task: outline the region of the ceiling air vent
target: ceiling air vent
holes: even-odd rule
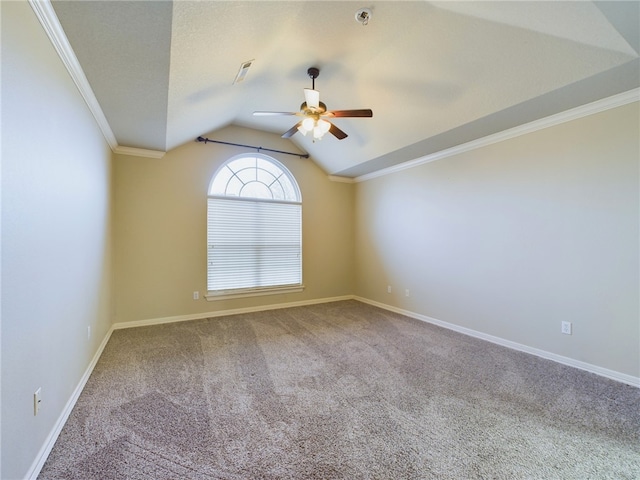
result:
[[[236,84],[242,82],[247,74],[249,69],[254,61],[254,59],[250,60],[242,63],[238,72],[234,80],[233,84]]]

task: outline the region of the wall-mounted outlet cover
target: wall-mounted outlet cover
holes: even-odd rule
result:
[[[572,333],[572,323],[567,321],[562,321],[561,326],[561,330],[562,334],[571,335]]]
[[[410,296],[410,292],[409,289],[405,289],[405,296],[408,297]]]
[[[392,289],[391,285],[388,285],[387,288],[387,293],[390,293],[388,294],[392,293]]]
[[[194,291],[193,294],[193,300],[198,300],[199,298],[199,293],[198,291]]]

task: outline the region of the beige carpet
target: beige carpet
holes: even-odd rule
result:
[[[545,360],[488,343],[354,301],[350,301],[115,331],[40,474],[41,479],[581,479],[640,479],[640,390]]]

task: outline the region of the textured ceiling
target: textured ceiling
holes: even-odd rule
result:
[[[52,1],[54,9],[120,146],[167,151],[204,134],[217,139],[215,131],[233,124],[282,134],[296,123],[296,117],[253,117],[254,110],[296,111],[303,100],[303,88],[312,86],[305,70],[312,65],[321,69],[315,86],[329,109],[372,108],[374,118],[339,118],[334,122],[350,136],[341,142],[329,135],[317,143],[296,133],[290,140],[307,152],[329,174],[359,176],[640,86],[640,2],[527,2],[410,2],[252,1]],[[355,12],[362,7],[372,8],[373,15],[367,27],[355,22]],[[232,84],[242,62],[256,59],[243,83]]]

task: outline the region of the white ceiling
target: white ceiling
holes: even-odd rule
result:
[[[640,2],[538,1],[496,2],[354,1],[53,1],[52,5],[120,146],[167,151],[204,134],[219,141],[215,131],[233,124],[282,134],[297,122],[297,117],[253,117],[254,110],[296,111],[304,100],[303,88],[312,86],[306,70],[313,65],[321,70],[315,86],[329,109],[373,109],[373,118],[338,118],[333,122],[350,136],[340,141],[330,135],[316,143],[298,133],[290,139],[331,175],[359,176],[640,86]],[[243,83],[232,84],[242,62],[256,59]],[[374,12],[367,27],[355,21],[355,12],[365,6]]]

